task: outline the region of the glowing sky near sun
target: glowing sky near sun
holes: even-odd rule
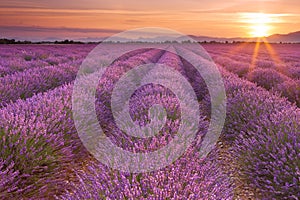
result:
[[[262,36],[277,33],[287,33],[300,30],[300,0],[256,0],[252,1],[242,0],[164,0],[165,1],[157,0],[146,1],[140,0],[129,0],[125,1],[117,0],[76,0],[68,1],[54,0],[50,1],[46,0],[0,0],[0,37],[21,38],[80,38],[109,36],[120,31],[129,29],[149,26],[170,28],[185,34],[201,35],[217,37],[245,37]]]

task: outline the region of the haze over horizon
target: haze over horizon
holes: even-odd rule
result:
[[[107,37],[125,30],[144,27],[162,27],[172,29],[187,35],[196,35],[227,38],[240,37],[260,37],[275,34],[286,34],[292,32],[300,31],[300,1],[296,0],[256,0],[252,1],[238,0],[229,1],[219,0],[212,1],[206,0],[199,1],[191,0],[142,1],[134,0],[127,1],[115,0],[111,1],[97,0],[74,0],[72,3],[64,1],[29,0],[25,1],[15,0],[0,0],[0,38],[12,38],[32,40],[43,40],[51,38],[66,38],[70,39],[85,38]]]

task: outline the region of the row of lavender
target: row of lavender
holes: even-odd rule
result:
[[[4,77],[4,76],[18,72],[20,72],[37,67],[54,66],[61,64],[61,65],[79,61],[80,63],[83,59],[93,47],[92,45],[71,45],[73,46],[65,45],[29,45],[0,45],[0,77]]]
[[[9,46],[2,47],[2,49],[8,50],[1,53],[5,56],[1,59],[2,62],[12,63],[16,64],[18,61],[20,65],[19,69],[15,69],[11,64],[4,67],[13,71],[11,73],[0,78],[0,108],[19,99],[26,99],[38,93],[48,91],[64,84],[72,82],[76,77],[79,68],[84,58],[93,45],[82,45],[80,46],[63,46],[59,48],[56,46],[44,46],[36,51],[33,51],[35,46],[20,46],[15,49]],[[119,51],[121,51],[117,48],[111,47],[104,51],[103,50],[103,55],[99,55],[102,59],[102,63],[97,64],[99,67],[107,65],[113,55]],[[31,63],[25,60],[21,62],[18,60],[23,57],[23,54],[27,55],[31,55]],[[55,58],[55,63],[45,65],[40,63],[42,61],[46,61],[51,58],[53,62]],[[7,56],[14,53],[16,57],[12,56]],[[67,57],[65,54],[66,50],[68,52]],[[57,48],[60,51],[56,52]],[[42,55],[46,55],[43,58]],[[125,59],[124,57],[119,59]]]
[[[143,173],[135,173],[121,172],[113,170],[98,162],[94,161],[86,166],[87,170],[78,171],[78,176],[80,180],[80,184],[72,183],[74,189],[57,198],[70,199],[101,199],[105,198],[116,199],[193,199],[230,199],[233,194],[232,184],[228,177],[219,168],[219,163],[215,162],[213,156],[206,159],[200,159],[198,150],[203,136],[206,132],[208,123],[203,117],[199,116],[200,120],[200,128],[193,144],[181,158],[172,164],[162,169],[153,172]],[[166,122],[167,126],[162,129],[155,137],[144,139],[134,138],[123,133],[116,125],[112,115],[109,101],[112,94],[113,86],[122,75],[132,68],[139,64],[136,59],[132,58],[120,66],[111,66],[106,72],[105,76],[110,78],[101,80],[97,95],[96,108],[98,115],[99,123],[104,125],[103,127],[104,131],[111,141],[123,149],[133,152],[147,152],[159,149],[170,142],[178,130],[180,114],[180,105],[175,95],[170,91],[160,85],[152,84],[146,85],[138,89],[133,95],[130,104],[130,112],[133,119],[140,125],[147,124],[148,120],[147,112],[151,106],[158,104],[163,105],[166,110],[168,118]],[[183,72],[183,65],[178,57],[171,53],[167,52],[160,56],[163,51],[156,55],[149,61],[168,65],[174,69]],[[173,82],[176,86],[180,87],[180,83]]]
[[[282,45],[260,44],[259,46],[255,46],[255,44],[241,44],[239,45],[208,45],[206,48],[212,55],[215,62],[220,65],[239,76],[257,84],[262,87],[273,92],[276,92],[287,98],[292,102],[296,103],[299,108],[300,104],[300,70],[298,53],[299,51],[299,45],[290,45],[292,46]]]
[[[14,46],[4,45],[0,47],[1,51],[0,68],[0,104],[2,108],[5,105],[18,99],[25,99],[34,95],[40,92],[44,92],[50,89],[54,89],[56,87],[70,82],[75,79],[80,64],[92,46],[77,46],[75,45],[71,47],[64,45],[60,46],[48,45],[41,45],[38,49],[36,45],[18,45]]]
[[[256,198],[271,199],[298,199],[300,196],[300,139],[299,135],[300,131],[299,123],[300,119],[300,110],[298,108],[276,94],[272,94],[265,90],[220,68],[224,77],[225,84],[227,95],[227,115],[222,137],[222,141],[229,144],[230,148],[229,152],[232,152],[232,157],[237,158],[239,179],[247,183],[251,187],[258,190]],[[203,100],[204,108],[210,108],[209,95]],[[209,109],[205,112],[209,115]],[[263,79],[268,79],[266,75]]]
[[[106,197],[135,199],[139,198],[156,199],[171,198],[180,199],[188,197],[192,199],[229,199],[234,198],[235,186],[232,182],[231,177],[221,170],[226,163],[217,160],[218,154],[218,149],[214,150],[210,156],[204,160],[199,159],[198,150],[203,135],[205,135],[208,122],[202,116],[198,136],[191,148],[178,160],[170,166],[156,172],[135,174],[123,173],[110,169],[94,160],[85,150],[80,143],[71,115],[71,101],[72,85],[68,84],[52,91],[12,103],[1,109],[1,155],[0,165],[1,183],[0,188],[1,198],[32,197],[38,198],[52,196],[56,193],[57,198],[70,199],[101,199]],[[299,184],[299,163],[299,138],[296,134],[300,132],[297,123],[299,119],[299,110],[283,99],[229,73],[222,70],[228,97],[228,115],[223,135],[224,141],[230,143],[240,165],[241,177],[247,180],[252,187],[257,188],[265,195],[286,198],[296,198],[300,196],[297,187]],[[156,62],[169,64],[185,75],[190,82],[198,82],[193,86],[202,85],[201,80],[190,75],[195,72],[185,61],[181,62],[175,55],[157,50],[143,51],[132,57],[127,57],[121,62],[114,63],[110,69],[122,69],[119,75],[107,72],[109,78],[116,81],[122,73],[136,65],[151,62]],[[155,149],[168,142],[176,130],[179,111],[175,113],[169,121],[170,129],[165,129],[157,140],[142,141],[134,147],[131,140],[117,131],[111,132],[116,128],[106,103],[109,99],[103,98],[104,102],[99,101],[98,120],[106,125],[108,136],[118,145],[133,151],[137,149],[141,150],[146,144]],[[154,85],[150,85],[136,92],[136,98],[133,97],[131,114],[141,123],[148,120],[144,115],[148,108],[157,103],[162,104],[169,111],[180,110],[175,97],[163,88]],[[198,89],[203,111],[209,119],[209,94]],[[110,92],[105,81],[99,84],[100,97],[102,91]],[[63,196],[59,196],[63,188],[68,189]],[[141,104],[142,100],[148,104]],[[257,145],[251,145],[251,141]],[[69,169],[74,166],[74,170]]]

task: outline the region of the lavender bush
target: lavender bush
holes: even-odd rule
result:
[[[266,68],[268,69],[257,68],[250,72],[247,78],[252,82],[254,82],[258,84],[260,86],[265,88],[269,90],[278,84],[283,82],[283,81],[287,80],[287,77],[279,73],[275,70]]]
[[[133,174],[115,171],[105,167],[98,163],[91,163],[91,165],[87,166],[87,170],[78,172],[77,175],[80,181],[78,184],[72,184],[72,189],[57,199],[101,199],[105,198],[118,199],[199,199],[232,199],[233,193],[233,187],[232,183],[224,173],[220,170],[220,166],[216,162],[215,157],[210,158],[212,159],[201,160],[197,154],[195,146],[194,146],[181,158],[171,165],[161,170],[149,173],[145,173]]]
[[[77,67],[69,65],[60,65],[56,67],[52,66],[39,68],[30,69],[23,72],[14,73],[14,74],[6,76],[0,79],[0,92],[3,94],[0,98],[0,104],[4,105],[10,102],[13,102],[20,98],[25,99],[32,96],[37,93],[46,91],[50,89],[54,89],[56,87],[64,84],[70,82],[75,79],[77,72]]]
[[[300,114],[299,109],[275,94],[272,95],[268,92],[246,81],[239,80],[228,73],[225,78],[225,84],[227,89],[228,105],[228,112],[224,129],[224,137],[226,141],[234,140],[233,147],[236,156],[237,156],[240,167],[240,174],[252,187],[258,189],[263,198],[297,199],[300,195],[299,190],[299,162],[300,158],[299,149],[299,124]]]
[[[214,61],[218,64],[222,66],[229,71],[236,74],[240,77],[246,77],[248,73],[250,67],[250,63],[248,62],[235,61],[235,60],[225,57],[216,56],[215,58],[214,56]]]
[[[300,192],[299,188],[300,184],[300,150],[300,139],[299,135],[300,131],[298,123],[300,119],[300,110],[287,109],[270,115],[269,120],[266,119],[262,122],[263,126],[259,126],[256,131],[248,131],[238,139],[236,151],[238,156],[239,156],[242,176],[249,182],[252,187],[258,188],[263,198],[286,199],[296,199],[300,197]],[[249,135],[246,138],[245,135]]]
[[[281,93],[282,96],[287,97],[288,100],[292,102],[295,102],[298,107],[300,107],[300,80],[296,81],[290,80],[289,81],[285,81],[276,85],[276,86],[272,88],[273,90],[278,92]]]
[[[76,130],[71,119],[70,105],[71,91],[70,86],[65,86],[43,95],[38,95],[25,101],[20,100],[0,110],[0,116],[1,120],[0,125],[1,130],[0,141],[1,150],[0,157],[5,160],[8,166],[12,165],[12,169],[19,174],[12,181],[12,183],[17,183],[14,190],[10,191],[6,198],[20,196],[29,197],[31,196],[40,197],[52,195],[60,191],[66,177],[66,169],[71,166],[75,157],[75,151],[78,147],[75,134]]]

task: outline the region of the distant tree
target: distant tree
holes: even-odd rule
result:
[[[0,39],[0,44],[14,44],[16,41],[13,39],[9,40],[11,39],[7,39],[3,38],[4,39]]]

